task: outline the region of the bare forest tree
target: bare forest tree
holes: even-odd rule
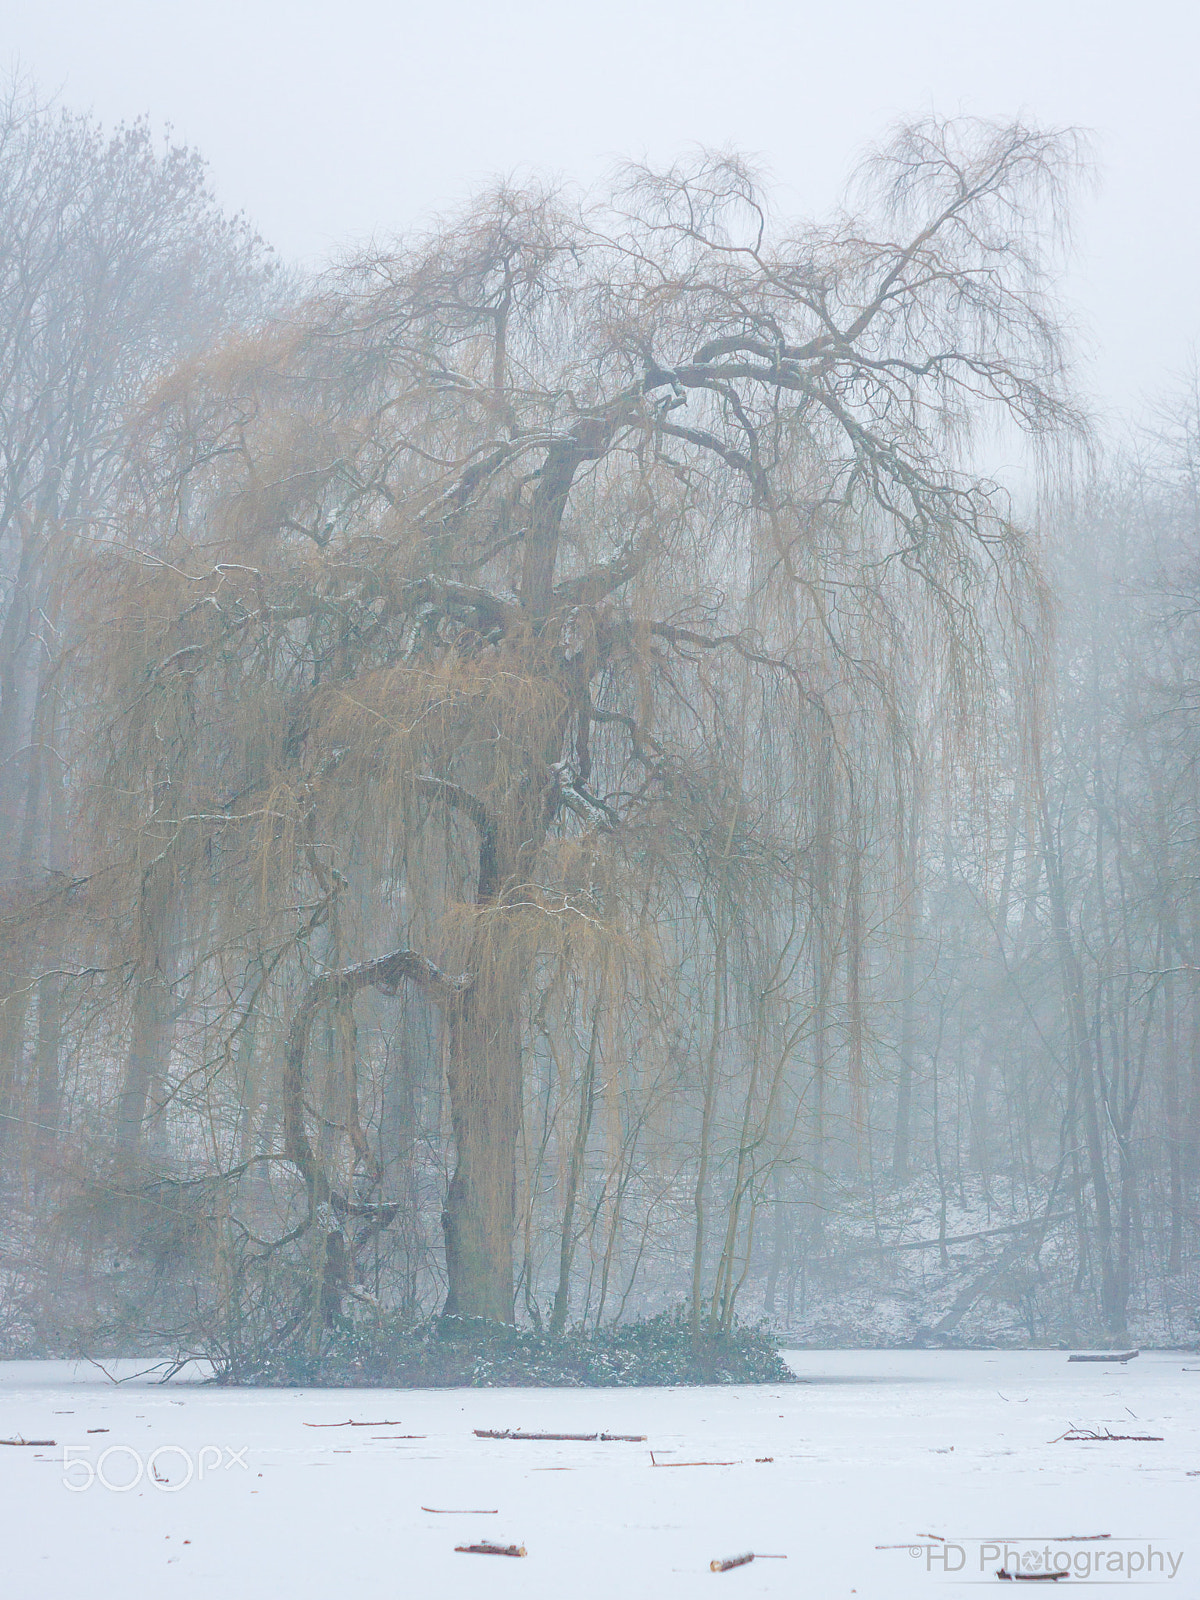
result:
[[[6,905],[0,1026],[0,1163],[11,1182],[23,1148],[49,1160],[59,1126],[65,987],[80,950],[61,899],[81,867],[69,820],[79,796],[68,794],[73,745],[88,732],[78,723],[73,692],[63,675],[65,587],[90,548],[113,537],[119,505],[128,493],[128,427],[143,406],[147,385],[261,303],[271,275],[268,255],[246,227],[221,217],[205,188],[202,164],[189,150],[158,145],[142,123],[105,136],[88,120],[46,106],[19,83],[0,100],[0,570],[3,574],[0,671],[0,873]]]

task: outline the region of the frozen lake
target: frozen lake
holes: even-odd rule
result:
[[[1200,1596],[1200,1357],[1150,1352],[1126,1365],[1068,1364],[1065,1352],[805,1351],[788,1356],[803,1383],[775,1388],[564,1390],[222,1390],[178,1379],[162,1387],[143,1377],[115,1386],[93,1367],[60,1362],[0,1362],[0,1439],[54,1440],[53,1444],[0,1448],[5,1595],[30,1597],[329,1596],[667,1597],[720,1592],[872,1600],[977,1593],[1003,1563],[1071,1563],[1068,1586],[1157,1583],[1176,1595]],[[646,1442],[480,1440],[473,1429],[648,1435]],[[483,1540],[526,1547],[524,1560],[455,1553],[453,1547]],[[1161,1437],[1161,1441],[1053,1442],[1070,1429]],[[714,1575],[709,1561],[749,1551],[787,1556]]]

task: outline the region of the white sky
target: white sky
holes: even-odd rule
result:
[[[243,210],[284,256],[313,263],[355,239],[393,234],[453,205],[491,175],[533,169],[588,182],[624,155],[667,161],[696,143],[735,146],[759,158],[775,178],[777,209],[818,215],[832,204],[857,152],[897,117],[926,111],[1029,115],[1047,125],[1080,124],[1096,136],[1102,187],[1079,204],[1078,258],[1066,286],[1087,333],[1089,381],[1111,411],[1134,409],[1187,365],[1200,336],[1200,9],[1195,0],[987,0],[860,0],[848,6],[799,0],[592,0],[591,4],[538,0],[191,0],[0,0],[0,67],[17,67],[47,93],[110,123],[146,113],[206,154],[216,190],[227,207]]]

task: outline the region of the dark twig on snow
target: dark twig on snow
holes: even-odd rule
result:
[[[1106,1429],[1102,1432],[1095,1430],[1072,1428],[1059,1437],[1047,1442],[1163,1442],[1163,1436],[1135,1435],[1117,1435]]]

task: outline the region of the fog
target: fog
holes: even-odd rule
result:
[[[1196,1339],[1200,1197],[1200,565],[1200,407],[1195,364],[1194,22],[1163,7],[1132,33],[1049,6],[1006,13],[1002,35],[931,5],[917,27],[880,8],[856,16],[857,37],[776,7],[611,9],[588,31],[544,7],[435,13],[209,8],[187,29],[130,6],[23,16],[9,32],[18,63],[0,125],[0,1354],[202,1357],[231,1381],[422,1373],[413,1329],[516,1326],[662,1382],[614,1339],[650,1318],[692,1372],[775,1372],[749,1322],[809,1344],[1175,1345]],[[1002,486],[1017,458],[1037,471],[1016,509]]]
[[[538,172],[590,184],[618,158],[670,162],[694,145],[736,148],[764,164],[784,215],[826,215],[860,152],[895,119],[921,114],[1027,115],[1043,126],[1078,126],[1095,134],[1100,187],[1075,210],[1079,254],[1068,284],[1081,320],[1089,386],[1115,415],[1158,390],[1200,334],[1194,279],[1200,232],[1195,176],[1200,124],[1193,69],[1200,52],[1200,20],[1185,0],[1151,0],[1135,9],[1109,0],[1018,0],[1002,9],[932,0],[905,6],[866,0],[848,17],[837,9],[749,0],[735,8],[707,0],[618,0],[597,11],[519,0],[502,7],[467,0],[450,6],[279,4],[222,0],[192,8],[119,0],[106,7],[52,0],[35,7],[8,3],[3,48],[48,92],[111,123],[145,114],[204,152],[222,205],[243,211],[284,256],[313,265],[352,242],[408,230],[453,206],[497,173]]]

